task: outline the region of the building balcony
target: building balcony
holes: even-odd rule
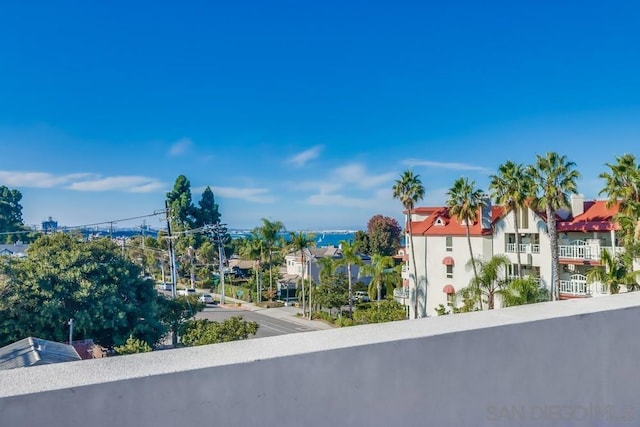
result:
[[[142,427],[169,426],[279,426],[284,427],[325,425],[422,426],[527,426],[638,425],[637,378],[629,373],[636,372],[640,342],[637,338],[637,320],[640,315],[640,292],[580,300],[573,304],[551,302],[487,311],[351,327],[124,356],[13,369],[0,372],[0,426],[27,426],[104,427],[136,425]],[[391,361],[401,361],[402,369],[389,369]],[[614,325],[612,333],[601,333],[605,325]],[[469,348],[477,362],[469,364]]]
[[[559,245],[559,258],[562,260],[585,261],[590,262],[600,262],[602,256],[602,252],[605,251],[614,256],[623,252],[624,248],[620,247],[602,246],[598,244],[593,244],[583,241],[575,241],[568,245]]]
[[[573,274],[569,280],[560,280],[559,294],[563,295],[569,298],[578,297],[589,297],[599,295],[606,295],[608,292],[606,285],[598,282],[591,283],[587,283],[586,276],[581,274]]]
[[[519,252],[521,253],[540,254],[540,244],[525,244],[521,243],[519,246]],[[516,253],[516,243],[507,243],[505,249],[505,253]]]

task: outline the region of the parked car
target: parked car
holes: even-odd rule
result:
[[[356,301],[363,302],[369,302],[370,300],[370,298],[367,292],[363,291],[356,291],[354,294],[354,298]]]
[[[158,285],[158,288],[161,290],[168,291],[172,291],[173,286],[172,285],[171,283],[162,283]]]
[[[189,295],[196,295],[196,290],[191,288],[185,288],[187,289],[182,289],[178,291],[178,295],[188,296]]]
[[[211,304],[215,303],[215,301],[212,295],[210,294],[201,294],[199,298],[200,301],[206,304]]]

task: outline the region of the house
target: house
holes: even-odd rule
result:
[[[17,242],[12,244],[0,244],[0,256],[8,256],[21,258],[26,257],[27,250],[30,244],[24,244],[21,242]]]
[[[408,251],[403,269],[403,289],[398,289],[393,293],[396,300],[408,306],[410,317],[413,317],[414,299],[417,294],[419,315],[433,316],[437,307],[441,304],[446,307],[458,306],[456,299],[457,292],[468,286],[473,276],[466,233],[466,225],[450,216],[446,207],[418,207],[411,212],[413,245],[418,281],[417,292],[413,285],[412,257]],[[507,282],[521,275],[531,277],[550,291],[553,277],[549,235],[547,230],[546,215],[527,206],[516,210],[508,209],[502,206],[493,206],[487,201],[486,207],[480,209],[476,220],[470,226],[470,240],[474,257],[487,262],[493,255],[504,255],[511,261],[502,280]],[[610,291],[601,283],[586,284],[586,274],[590,268],[604,268],[601,262],[602,250],[615,254],[621,251],[616,234],[618,226],[613,220],[617,207],[608,208],[606,201],[585,201],[583,195],[572,195],[570,202],[570,210],[558,212],[556,219],[561,270],[559,295],[560,299],[603,295]],[[516,214],[518,218],[519,248],[516,248]],[[522,271],[518,273],[518,254]],[[407,234],[407,247],[412,244]],[[500,306],[499,297],[496,306]]]
[[[305,278],[310,278],[315,283],[319,283],[321,267],[317,260],[329,257],[337,261],[342,260],[342,253],[340,247],[330,246],[318,247],[308,248],[305,252],[305,264],[306,262]],[[302,257],[300,251],[289,252],[285,257],[285,268],[282,273],[290,277],[297,277],[302,278],[303,267],[302,262]],[[354,265],[351,269],[352,278],[354,282],[362,281],[368,285],[370,278],[359,277],[359,267]],[[371,260],[369,256],[364,254],[358,254],[364,264],[370,264]],[[347,273],[346,266],[339,266],[336,271],[339,273]]]
[[[10,369],[40,365],[82,360],[73,346],[66,344],[55,342],[33,337],[28,337],[1,348],[0,349],[0,370]]]

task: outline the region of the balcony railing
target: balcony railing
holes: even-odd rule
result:
[[[519,246],[519,253],[529,253],[538,254],[540,251],[540,245],[538,244],[521,243]],[[507,243],[505,250],[508,253],[516,253],[516,243]]]
[[[560,280],[560,286],[559,293],[580,296],[584,296],[601,295],[609,293],[605,284],[599,282],[587,283],[586,276],[579,274],[575,274],[571,276],[570,280]]]
[[[529,278],[533,279],[535,283],[539,286],[541,284],[541,280],[540,277],[538,277],[527,275],[525,275],[521,278]],[[509,283],[519,278],[517,275],[508,275],[506,278],[506,282]]]
[[[623,252],[623,247],[618,247],[602,246],[598,244],[592,244],[582,241],[576,241],[569,245],[559,245],[559,257],[563,259],[593,261],[600,261],[602,256],[602,252],[605,251],[614,256]]]

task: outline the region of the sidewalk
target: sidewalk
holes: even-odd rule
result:
[[[302,309],[298,307],[290,307],[264,308],[255,305],[249,302],[225,296],[225,304],[220,304],[221,307],[237,309],[241,309],[249,311],[258,312],[263,315],[308,327],[318,330],[332,329],[335,327],[321,320],[309,320],[302,317]],[[220,300],[220,294],[211,293],[215,299]],[[240,307],[235,304],[238,302],[242,303]]]

